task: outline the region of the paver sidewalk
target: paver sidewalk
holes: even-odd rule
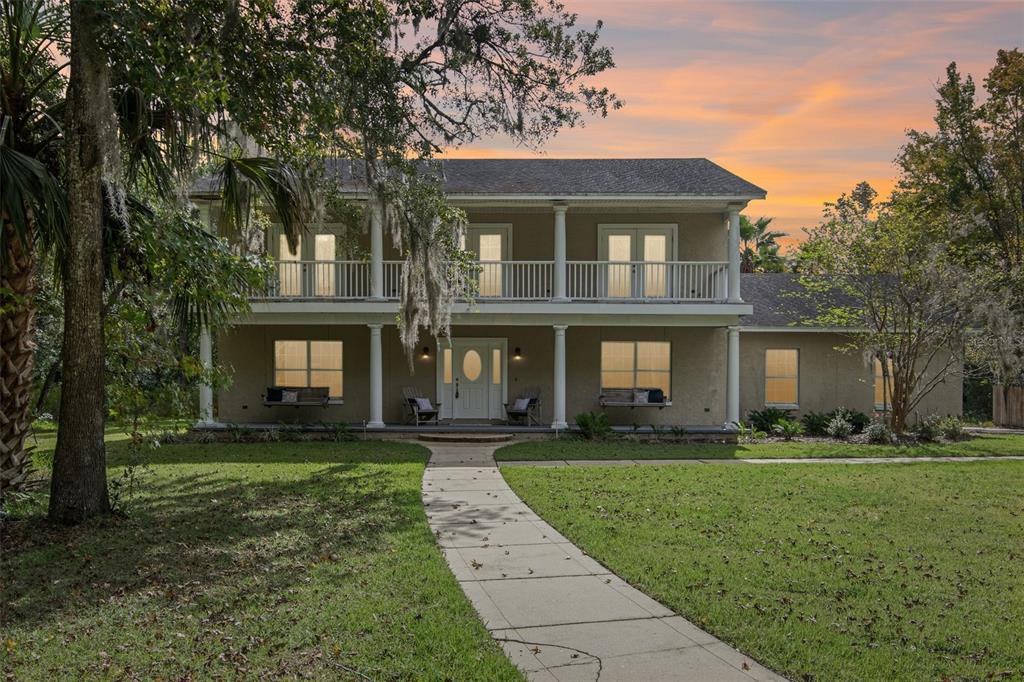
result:
[[[715,638],[632,587],[585,554],[536,515],[506,484],[493,460],[494,446],[430,444],[432,456],[423,479],[423,499],[428,520],[453,572],[489,631],[530,680],[560,681],[595,680],[686,680],[717,681],[784,680],[779,676]]]

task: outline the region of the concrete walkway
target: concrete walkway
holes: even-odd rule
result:
[[[683,459],[622,459],[600,460],[520,460],[499,462],[498,466],[584,467],[605,466],[661,465],[672,464],[684,465],[707,464],[813,464],[817,463],[840,464],[902,464],[926,462],[940,462],[963,463],[999,461],[1024,461],[1024,456],[1009,455],[1007,456],[988,456],[966,457],[958,456],[884,457],[790,458]]]
[[[429,444],[432,455],[423,480],[423,500],[429,522],[453,572],[489,631],[530,680],[560,681],[595,680],[688,680],[717,681],[784,680],[778,676],[632,587],[585,554],[536,515],[506,484],[493,460],[494,446],[436,444]]]

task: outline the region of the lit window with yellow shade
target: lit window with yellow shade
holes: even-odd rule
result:
[[[601,343],[601,389],[661,389],[666,397],[670,396],[671,365],[670,360],[670,343],[657,341],[645,342],[630,342],[607,341]]]
[[[891,403],[893,387],[893,364],[891,358],[887,360],[888,369],[887,378],[883,373],[883,367],[881,361],[876,357],[873,362],[874,368],[874,406],[876,410],[887,410],[891,408]]]
[[[765,356],[765,404],[771,406],[797,406],[799,397],[799,352],[795,349],[767,349]]]
[[[341,398],[343,394],[343,343],[338,341],[276,340],[274,347],[274,382],[276,386],[299,387],[327,387],[330,398]]]

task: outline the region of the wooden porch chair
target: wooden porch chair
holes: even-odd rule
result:
[[[439,418],[441,403],[433,404],[419,389],[412,387],[405,387],[403,390],[404,402],[408,413],[408,417],[405,423],[415,423],[416,426],[433,421],[435,424],[439,424]]]
[[[541,405],[539,389],[531,388],[525,390],[511,403],[505,403],[506,420],[509,424],[518,423],[525,425],[540,425],[539,417]]]

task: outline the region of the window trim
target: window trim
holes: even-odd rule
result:
[[[888,394],[883,389],[883,402],[877,402],[875,399],[877,395],[878,385],[880,381],[884,381],[884,375],[882,372],[882,364],[878,357],[872,357],[873,378],[872,389],[873,393],[872,398],[874,411],[887,412],[892,409],[893,371],[893,363],[891,358],[887,358],[887,362],[889,366],[889,378]],[[886,402],[886,394],[888,397],[888,402]]]
[[[319,339],[281,338],[273,340],[272,361],[272,371],[273,385],[277,385],[277,353],[276,349],[279,342],[300,342],[305,344],[306,352],[305,366],[304,370],[292,369],[284,369],[280,371],[304,371],[306,375],[305,387],[311,387],[311,375],[314,371],[337,372],[341,374],[341,395],[328,396],[328,404],[343,404],[345,388],[344,377],[344,341],[337,339]],[[314,342],[338,343],[341,347],[341,369],[315,368],[311,367],[312,351],[310,345]]]
[[[637,340],[603,339],[600,342],[599,375],[600,390],[603,394],[606,389],[615,390],[637,390],[648,386],[642,387],[638,385],[638,372],[646,372],[664,374],[668,375],[668,389],[664,397],[666,401],[671,399],[673,381],[672,360],[672,342],[664,339],[641,339]],[[603,363],[603,347],[605,343],[627,343],[633,345],[632,378],[633,386],[629,389],[624,388],[618,389],[612,389],[603,385],[605,370]],[[656,343],[668,345],[668,368],[664,370],[639,369],[637,343]],[[624,370],[607,370],[611,371],[626,371]]]
[[[764,353],[764,366],[763,377],[764,381],[763,400],[764,407],[773,407],[783,409],[798,410],[800,402],[800,349],[789,347],[767,347]],[[791,351],[796,353],[796,372],[794,376],[769,376],[768,371],[768,354],[772,351]],[[768,399],[768,379],[789,379],[791,378],[795,379],[795,386],[796,392],[794,402],[770,402]]]

